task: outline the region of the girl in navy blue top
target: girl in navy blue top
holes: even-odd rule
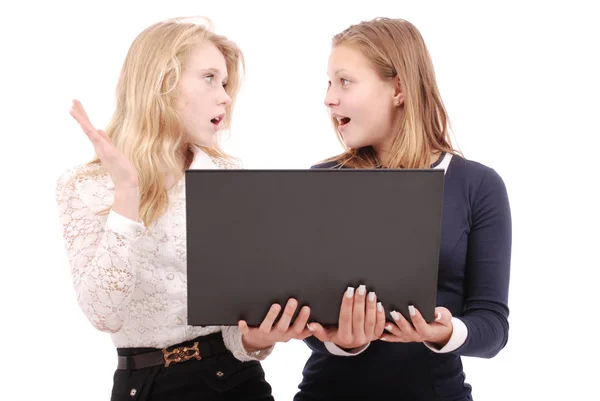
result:
[[[295,401],[346,399],[449,400],[471,400],[471,387],[465,381],[461,356],[492,358],[506,345],[508,337],[508,295],[511,248],[511,216],[507,192],[502,179],[493,169],[464,158],[452,147],[448,131],[448,118],[439,93],[430,56],[420,32],[408,21],[380,18],[352,26],[334,37],[328,65],[329,84],[325,102],[330,111],[335,131],[346,150],[343,154],[331,158],[312,168],[440,168],[445,170],[445,186],[435,322],[427,323],[413,305],[405,312],[412,324],[398,311],[384,311],[375,294],[362,284],[357,290],[350,288],[344,294],[337,328],[325,328],[316,322],[308,324],[314,336],[305,340],[313,352],[306,365]]]

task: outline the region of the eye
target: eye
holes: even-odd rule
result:
[[[343,87],[347,87],[350,83],[350,81],[346,79],[342,78],[340,78],[340,79],[342,86]]]
[[[226,88],[228,84],[228,81],[227,83],[226,81],[222,83],[223,88]]]
[[[214,74],[207,74],[209,75],[205,75],[204,78],[208,81],[206,82],[212,83],[212,79],[214,78]]]

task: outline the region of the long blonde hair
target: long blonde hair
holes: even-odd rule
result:
[[[401,19],[377,18],[354,25],[333,37],[332,47],[344,45],[359,50],[371,63],[381,78],[385,80],[398,79],[404,95],[404,116],[398,124],[390,150],[390,156],[383,167],[390,168],[429,168],[431,154],[435,152],[444,152],[456,155],[460,153],[452,147],[449,131],[449,120],[438,89],[431,57],[420,33],[414,25]],[[340,133],[338,120],[332,117],[332,122],[339,141],[346,149],[344,153],[326,160],[352,168],[374,168],[383,164],[371,146],[355,149],[347,148]]]
[[[238,46],[225,37],[214,33],[211,19],[201,18],[205,23],[200,24],[190,18],[175,18],[153,24],[138,35],[131,45],[122,67],[116,91],[117,102],[115,111],[105,131],[115,145],[134,165],[138,173],[140,192],[139,217],[148,226],[164,213],[168,206],[168,193],[164,178],[168,173],[180,178],[184,172],[178,162],[182,157],[188,163],[192,155],[181,124],[180,113],[177,107],[177,87],[190,50],[196,45],[204,41],[210,41],[219,49],[225,58],[229,82],[225,88],[232,101],[227,107],[223,126],[224,130],[230,130],[232,113],[241,84],[244,68],[244,57]],[[210,156],[231,164],[237,164],[237,160],[223,152],[217,135],[212,148],[202,147]],[[97,155],[89,164],[104,170]],[[94,170],[87,169],[87,174],[93,174]]]

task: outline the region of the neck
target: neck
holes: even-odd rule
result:
[[[383,147],[377,147],[373,146],[374,150],[375,150],[378,161],[379,159],[379,164],[383,166],[387,166],[389,162],[391,157],[390,148],[389,146]],[[427,165],[430,166],[434,164],[438,160],[442,153],[438,150],[434,150],[430,152],[429,160]]]

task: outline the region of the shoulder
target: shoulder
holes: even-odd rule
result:
[[[480,207],[509,204],[508,195],[506,185],[503,178],[494,168],[479,162],[463,158],[459,156],[453,156],[447,175],[448,183],[450,185],[462,188],[471,205]],[[448,181],[453,181],[452,185]]]
[[[211,160],[217,169],[243,169],[242,162],[234,158],[228,159],[220,157],[214,157],[210,156]]]
[[[493,168],[477,161],[471,160],[458,156],[453,156],[451,162],[451,166],[449,169],[449,173],[451,170],[451,177],[459,178],[463,181],[467,182],[476,189],[481,187],[498,186],[505,186],[504,181],[498,172]]]

